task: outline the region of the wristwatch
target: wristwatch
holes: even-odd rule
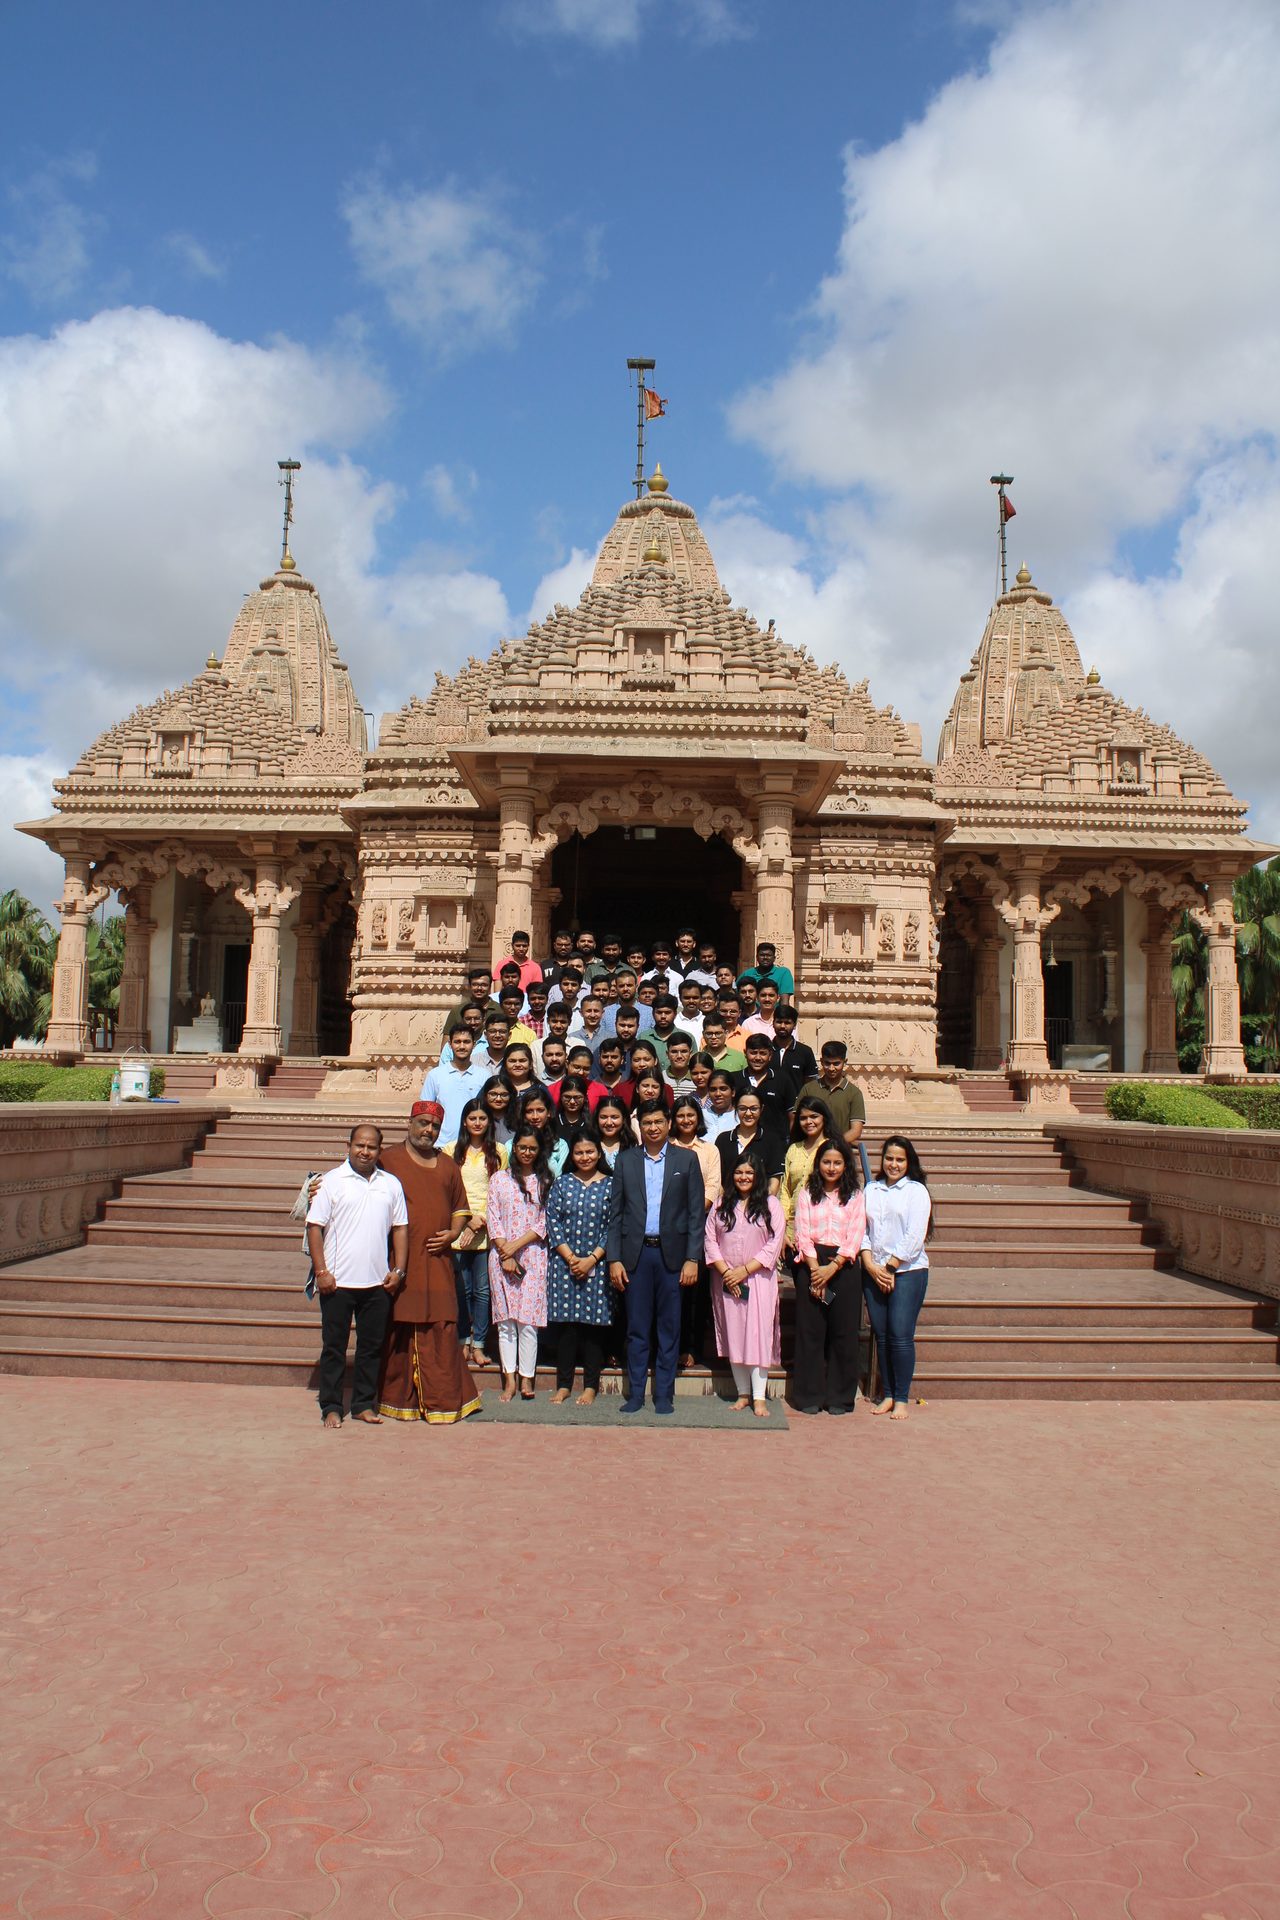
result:
[[[402,1279],[406,1278],[406,1270],[399,1268],[393,1268],[389,1270],[395,1277]]]

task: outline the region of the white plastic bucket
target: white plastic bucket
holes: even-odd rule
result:
[[[147,1101],[150,1097],[150,1067],[146,1061],[130,1061],[122,1058],[118,1066],[121,1101]]]

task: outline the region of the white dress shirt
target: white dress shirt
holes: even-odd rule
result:
[[[900,1270],[927,1268],[929,1263],[924,1240],[931,1214],[931,1202],[927,1187],[905,1176],[892,1186],[881,1178],[874,1179],[865,1189],[867,1224],[862,1248],[870,1250],[877,1264],[882,1265],[889,1258],[896,1260]]]

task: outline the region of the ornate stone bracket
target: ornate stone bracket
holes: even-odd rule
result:
[[[586,838],[603,825],[630,825],[640,821],[688,827],[706,841],[719,832],[751,869],[758,865],[761,855],[749,822],[736,807],[715,804],[693,790],[676,788],[644,774],[621,787],[599,787],[577,801],[558,801],[539,818],[534,848],[545,852],[578,831]]]

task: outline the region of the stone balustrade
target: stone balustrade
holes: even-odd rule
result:
[[[1152,1219],[1161,1226],[1181,1269],[1254,1293],[1280,1299],[1280,1131],[1182,1128],[1083,1119],[1045,1123],[1045,1130],[1071,1157],[1090,1189],[1146,1202]]]
[[[225,1105],[131,1106],[114,1109],[103,1103],[51,1102],[0,1106],[0,1265],[80,1244],[86,1227],[125,1176],[181,1168],[204,1139],[213,1122],[231,1112]]]

